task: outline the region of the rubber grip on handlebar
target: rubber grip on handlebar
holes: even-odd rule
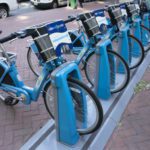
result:
[[[16,38],[17,37],[16,34],[10,34],[10,35],[5,37],[1,39],[0,38],[0,43],[4,43]]]

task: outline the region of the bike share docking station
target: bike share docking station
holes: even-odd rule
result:
[[[60,150],[83,149],[81,150],[92,149],[103,149],[107,143],[111,135],[118,124],[122,115],[134,93],[134,88],[136,85],[141,79],[150,63],[150,53],[148,53],[145,58],[143,62],[137,70],[135,70],[134,75],[133,75],[129,84],[126,89],[122,92],[111,96],[113,97],[107,101],[101,101],[103,107],[104,113],[104,120],[103,124],[99,130],[92,134],[84,136],[81,136],[76,144],[72,146],[65,145],[61,143],[56,140],[57,134],[57,132],[55,128],[55,122],[51,119],[36,133],[21,147],[21,150],[44,150],[42,149],[48,150],[46,149]],[[76,132],[75,135],[77,134]]]
[[[92,149],[103,149],[113,131],[118,124],[122,115],[134,92],[134,88],[139,81],[142,77],[146,69],[150,63],[150,52],[146,55],[145,59],[141,65],[135,72],[132,77],[130,82],[124,91],[114,95],[110,99],[110,90],[105,89],[110,88],[110,77],[109,78],[110,73],[108,61],[108,57],[106,54],[107,47],[112,48],[109,40],[103,43],[99,42],[96,53],[96,64],[98,73],[96,76],[96,83],[97,83],[95,91],[99,97],[103,97],[108,100],[101,101],[103,107],[104,113],[104,120],[101,128],[97,131],[91,134],[79,137],[76,127],[75,116],[73,105],[71,98],[71,94],[69,89],[67,80],[68,76],[73,76],[81,80],[80,72],[76,63],[74,62],[68,62],[57,68],[52,74],[52,84],[54,91],[56,101],[55,102],[55,121],[50,120],[34,135],[21,147],[21,150],[41,150],[45,149],[62,150],[83,149],[81,150]],[[99,95],[98,92],[100,90],[105,90],[106,95]],[[98,75],[101,69],[104,71],[103,74]],[[87,104],[83,101],[84,106],[83,107],[85,110]],[[129,54],[125,54],[127,60],[129,58]],[[102,85],[107,88],[102,89]],[[86,124],[86,119],[82,122]],[[59,34],[60,40],[62,35]]]
[[[71,89],[71,93],[69,89],[68,84],[67,78],[70,76],[80,80],[82,80],[80,72],[78,66],[75,62],[68,62],[66,63],[65,63],[59,67],[54,71],[53,72],[51,76],[52,78],[52,83],[54,91],[56,101],[55,102],[56,113],[55,116],[55,121],[57,140],[60,142],[69,145],[74,145],[78,143],[79,139],[79,135],[77,131],[76,122],[76,115],[74,109],[72,100],[71,95],[71,94],[75,93],[74,94],[79,97],[82,96],[81,101],[82,99],[81,105],[82,103],[82,111],[87,114],[87,107],[88,103],[84,97],[84,92],[82,93],[78,93],[78,91],[73,91],[75,90]],[[97,54],[97,58],[96,64],[98,72],[96,76],[96,83],[98,83],[95,88],[96,94],[98,97],[102,97],[106,99],[109,99],[111,95],[110,92],[110,80],[109,74],[110,76],[109,70],[109,66],[107,52],[107,47],[111,45],[111,41],[109,39],[107,42],[103,42],[99,43],[96,54]],[[86,128],[87,121],[86,114],[82,116],[82,121],[83,119],[82,126]],[[100,90],[105,92],[102,93],[104,94],[98,95]],[[100,75],[100,70],[102,69],[104,73]],[[105,88],[101,89],[103,88],[101,87],[107,87]],[[105,68],[103,68],[104,66],[105,64]]]
[[[69,75],[77,79],[81,80],[81,75],[78,67],[76,63],[70,62],[67,63],[63,64],[63,65],[55,70],[52,74],[52,81],[55,97],[55,108],[56,112],[55,117],[55,122],[56,128],[57,140],[65,144],[69,145],[73,145],[77,143],[79,139],[79,135],[77,131],[76,122],[76,116],[73,105],[71,94],[73,92],[74,94],[78,94],[78,96],[82,96],[82,108],[85,113],[86,113],[86,102],[84,96],[85,96],[84,93],[78,93],[78,91],[73,91],[75,90],[71,89],[72,91],[70,92],[67,79]],[[86,126],[86,118],[84,114],[83,117],[83,125]]]
[[[51,77],[52,84],[53,88],[54,97],[55,101],[54,100],[55,114],[55,123],[57,139],[58,141],[68,145],[73,145],[77,143],[79,139],[79,134],[77,131],[76,116],[74,108],[71,94],[73,93],[79,96],[83,97],[79,100],[82,100],[81,105],[82,103],[82,109],[86,114],[86,102],[84,96],[84,92],[80,93],[79,93],[71,88],[71,91],[69,88],[68,80],[69,76],[73,77],[76,79],[81,80],[81,75],[78,66],[75,62],[66,62],[52,72]],[[48,33],[55,49],[58,49],[55,51],[60,51],[62,46],[65,45],[69,45],[67,46],[71,47],[71,40],[66,28],[66,27],[63,21],[58,21],[48,25]],[[82,115],[83,126],[86,126],[86,120],[87,122],[85,115]]]
[[[94,89],[96,96],[100,99],[107,100],[111,97],[110,88],[110,69],[109,62],[108,58],[107,49],[112,49],[111,41],[109,40],[107,40],[103,41],[103,40],[97,44],[97,48],[95,52],[96,54],[96,71],[97,69],[95,84],[95,89]],[[115,81],[115,78],[114,79]]]

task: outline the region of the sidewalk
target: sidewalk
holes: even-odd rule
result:
[[[11,107],[4,105],[2,101],[0,101],[0,150],[18,150],[27,140],[47,122],[49,118],[49,116],[47,112],[43,103],[43,99],[39,98],[38,102],[33,102],[31,105],[27,106],[21,103],[13,107]],[[67,19],[68,14],[69,15],[74,15],[83,11],[86,11],[101,8],[103,4],[94,2],[92,3],[88,3],[84,4],[84,8],[82,9],[80,8],[76,10],[72,10],[71,8],[66,7],[52,10],[40,11],[25,14],[21,15],[15,16],[10,17],[5,20],[1,21],[0,19],[0,27],[3,32],[0,36],[1,37],[2,37],[25,27],[40,23],[58,19]],[[17,53],[17,66],[20,74],[23,79],[27,85],[33,86],[35,83],[37,79],[30,70],[27,61],[26,57],[27,53],[27,49],[26,47],[28,46],[27,39],[21,39],[23,40],[18,40],[10,44],[8,43],[5,45],[8,50],[12,50],[13,52]]]
[[[122,119],[115,130],[106,147],[105,146],[105,150],[149,150],[150,148],[150,68],[148,68],[140,84],[136,89],[136,96],[135,94],[132,100],[128,106],[123,116],[122,115]]]

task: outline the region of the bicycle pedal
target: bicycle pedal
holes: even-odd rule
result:
[[[5,104],[11,106],[16,105],[19,101],[19,100],[12,98],[14,97],[8,96],[7,96],[4,101]]]

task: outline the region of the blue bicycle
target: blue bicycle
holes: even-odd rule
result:
[[[19,101],[23,103],[28,105],[32,102],[37,101],[39,96],[42,91],[43,94],[44,102],[47,110],[52,117],[54,117],[54,97],[51,84],[51,80],[50,76],[53,70],[62,65],[65,61],[61,56],[61,46],[68,44],[68,46],[71,44],[65,42],[63,43],[55,41],[57,44],[58,49],[55,50],[52,44],[52,39],[48,36],[57,34],[68,37],[70,36],[66,34],[67,29],[64,21],[62,20],[40,26],[36,26],[28,28],[19,32],[12,33],[11,35],[4,38],[0,39],[0,48],[2,55],[0,59],[0,66],[1,72],[0,83],[1,81],[0,89],[10,96],[3,97],[3,101],[8,105],[16,105]],[[72,100],[76,114],[76,119],[78,123],[77,128],[79,134],[88,134],[93,132],[101,126],[103,118],[103,110],[100,102],[91,89],[82,82],[78,80],[70,74],[67,78],[68,84],[72,98]],[[42,71],[40,75],[37,80],[36,84],[33,88],[26,86],[19,76],[17,68],[15,62],[15,54],[7,53],[4,47],[3,43],[19,38],[20,39],[28,36],[32,36],[34,44],[38,47],[38,59],[43,63]],[[90,102],[90,107],[88,104],[86,112],[86,118],[89,122],[88,121],[87,127],[81,125],[83,121],[82,118],[83,114],[85,117],[85,112],[81,104],[83,97],[85,102]],[[91,117],[91,112],[94,117],[91,122],[90,122],[88,118]],[[93,112],[89,111],[89,108],[91,111],[91,105],[93,108]],[[69,21],[71,20],[66,20]]]
[[[119,52],[119,54],[121,53],[123,54],[121,56],[126,60],[128,64],[130,69],[134,69],[138,67],[143,61],[144,57],[144,46],[143,46],[141,41],[133,35],[130,29],[130,25],[127,19],[124,18],[124,13],[122,13],[120,6],[121,5],[111,5],[104,9],[108,12],[111,23],[113,30],[111,38],[114,44],[115,45],[120,47],[121,45],[121,49],[124,49],[124,51]],[[122,53],[126,53],[126,55],[125,55]],[[138,50],[138,54],[137,52]],[[125,52],[126,51],[128,52]]]
[[[146,53],[149,49],[149,46],[148,46],[150,42],[150,32],[149,27],[147,27],[143,24],[142,19],[140,13],[140,9],[139,5],[132,2],[124,3],[120,4],[120,6],[121,10],[125,13],[123,14],[129,19],[127,20],[129,25],[130,25],[131,32],[133,32],[134,36],[136,36],[137,39],[141,41],[142,41],[143,46],[147,48],[144,49]]]
[[[73,48],[70,52],[78,56],[76,60],[80,60],[78,64],[82,63],[82,70],[84,70],[86,77],[91,85],[94,86],[95,77],[96,69],[96,57],[95,52],[96,48],[96,44],[100,41],[102,42],[109,38],[110,37],[106,34],[107,32],[107,28],[103,30],[106,30],[106,32],[99,29],[97,21],[96,21],[94,16],[91,15],[91,13],[86,13],[85,16],[89,14],[89,18],[88,16],[89,22],[89,26],[97,27],[96,31],[99,37],[96,39],[97,38],[94,34],[90,34],[86,29],[87,27],[82,19],[81,14],[77,17],[72,16],[71,18],[72,18],[78,22],[79,28],[78,30],[69,31],[69,33],[71,40],[73,44]],[[126,87],[129,81],[130,75],[129,69],[127,64],[122,57],[113,50],[112,49],[108,47],[107,52],[111,69],[110,68],[111,79],[109,80],[113,81],[115,77],[115,83],[111,83],[111,93],[115,93],[120,91]],[[27,57],[29,65],[34,74],[38,75],[40,71],[39,70],[40,66],[42,69],[42,64],[37,61],[36,50],[36,48],[30,46]],[[119,64],[121,64],[123,68],[124,72],[124,74],[120,72],[115,71],[111,68],[118,68]],[[66,47],[64,47],[64,51],[68,51]],[[95,30],[91,30],[91,32],[95,32]],[[70,57],[70,55],[67,56]]]

